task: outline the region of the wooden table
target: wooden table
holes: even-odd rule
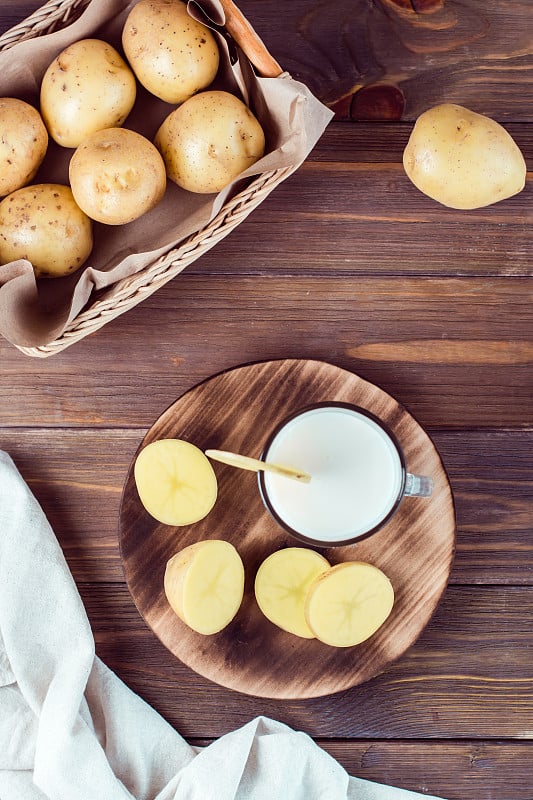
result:
[[[423,196],[405,179],[400,158],[416,115],[439,101],[459,102],[502,121],[521,147],[530,168],[533,161],[533,17],[529,0],[509,4],[495,0],[299,0],[281,5],[275,0],[242,0],[241,7],[281,64],[339,112],[306,163],[224,241],[146,301],[82,341],[47,360],[30,359],[5,341],[0,341],[0,446],[11,454],[42,505],[60,541],[88,611],[99,656],[188,739],[202,745],[262,713],[309,733],[353,775],[458,800],[530,800],[533,796],[533,497],[532,184],[516,197],[489,208],[470,212],[450,211]],[[377,678],[341,694],[303,701],[262,700],[225,689],[197,675],[174,658],[143,623],[126,588],[118,547],[117,523],[122,487],[131,458],[148,427],[170,403],[199,381],[224,369],[255,360],[288,357],[324,359],[376,383],[403,403],[433,437],[447,469],[457,505],[457,549],[450,582],[432,621],[409,651]],[[7,29],[40,5],[34,0],[0,0],[0,30]]]

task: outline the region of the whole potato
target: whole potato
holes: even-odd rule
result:
[[[78,207],[68,186],[57,184],[38,184],[21,188],[9,195],[0,202],[0,262],[4,264],[24,257],[32,263],[36,277],[60,277],[74,272],[81,267],[91,253],[93,242],[91,221]]]
[[[88,216],[97,221],[111,225],[124,224],[138,218],[156,205],[163,197],[166,187],[165,167],[161,156],[153,144],[141,134],[125,128],[111,128],[91,134],[75,151],[69,165],[69,180],[75,200]]]
[[[240,99],[225,91],[207,91],[195,95],[169,114],[157,132],[154,142],[164,158],[168,177],[184,189],[199,193],[209,193],[218,192],[254,163],[264,154],[265,138],[261,125],[249,109]]]
[[[494,120],[455,104],[442,104],[429,109],[417,119],[403,155],[403,164],[407,175],[420,191],[444,205],[455,209],[474,209],[490,205],[520,192],[525,186],[526,166],[521,151],[507,131]]]
[[[140,83],[152,94],[169,103],[176,104],[182,102],[212,82],[218,70],[219,62],[219,51],[215,38],[208,28],[195,20],[188,14],[186,5],[180,0],[141,0],[133,7],[126,20],[122,35],[122,43],[125,54]]]
[[[122,125],[133,107],[136,96],[136,82],[132,71],[117,51],[108,43],[98,39],[84,39],[73,43],[59,54],[49,66],[43,77],[40,96],[41,112],[51,137],[61,146],[75,148],[91,133],[105,128]]]
[[[6,97],[0,99],[0,128],[1,132],[0,141],[0,196],[4,196],[26,185],[32,180],[43,160],[48,148],[48,133],[39,112],[31,105],[17,98]]]

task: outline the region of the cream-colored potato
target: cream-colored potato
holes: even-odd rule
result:
[[[140,500],[147,512],[160,522],[172,526],[190,525],[204,518],[212,509],[217,497],[217,479],[210,462],[201,450],[190,442],[178,439],[159,439],[145,446],[137,456],[134,467],[134,477]]]
[[[521,151],[507,131],[498,122],[456,104],[442,104],[427,110],[417,119],[403,155],[403,164],[407,175],[420,191],[444,205],[455,209],[474,209],[490,205],[519,193],[525,186],[526,166]]]
[[[132,71],[117,51],[108,43],[98,39],[84,39],[73,43],[60,53],[49,66],[43,77],[40,96],[41,112],[51,137],[61,146],[75,148],[89,135],[101,129],[122,125],[133,107],[136,96],[136,82]]]
[[[188,14],[186,6],[181,0],[140,0],[129,13],[123,29],[122,42],[125,54],[140,83],[151,93],[169,103],[176,104],[182,102],[197,92],[211,84],[218,70],[219,62],[219,51],[214,36],[208,28],[195,20]]]
[[[82,266],[91,252],[93,244],[91,221],[76,204],[69,186],[58,184],[39,184],[21,188],[4,198],[0,204],[0,262],[5,263],[23,258],[28,259],[32,264],[37,277],[60,277],[74,272]]]
[[[193,630],[204,635],[209,635],[219,632],[229,624],[237,613],[242,602],[244,591],[244,568],[240,555],[232,544],[223,540],[203,540],[187,547],[173,556],[167,563],[164,578],[164,589],[169,604],[178,617]]]
[[[314,638],[314,634],[307,623],[304,612],[306,597],[310,586],[317,577],[330,568],[329,562],[317,552],[308,548],[288,547],[274,552],[262,562],[256,574],[254,586],[255,596],[259,607],[264,615],[273,623],[285,631],[304,638]]]
[[[125,128],[110,128],[91,134],[75,151],[69,165],[69,179],[76,202],[91,219],[110,225],[118,225],[130,222],[153,208],[163,197],[166,186],[166,178],[164,162],[154,145],[139,133]]]
[[[264,154],[265,136],[260,123],[245,104],[235,96],[225,91],[207,91],[195,95],[169,114],[157,132],[154,142],[164,158],[168,177],[183,188],[193,192],[204,193],[218,192],[236,178],[243,171],[254,164]]]
[[[48,133],[39,112],[31,105],[19,99],[10,97],[0,98],[0,196],[4,196],[28,184],[34,177],[45,156],[48,146]]]
[[[394,603],[394,591],[390,580],[380,569],[368,563],[351,561],[338,564],[318,576],[310,586],[306,597],[305,608],[306,621],[316,638],[328,645],[339,647],[350,647],[367,640],[382,626],[391,613]]]

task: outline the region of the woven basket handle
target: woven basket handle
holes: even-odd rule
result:
[[[265,45],[245,17],[232,0],[219,0],[225,14],[225,28],[245,54],[261,76],[266,77],[278,77],[283,71],[280,65],[270,54]]]

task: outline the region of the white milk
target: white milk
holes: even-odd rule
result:
[[[295,467],[312,475],[310,483],[306,484],[271,473],[263,473],[264,486],[271,504],[278,516],[292,529],[308,538],[325,542],[336,542],[357,537],[371,530],[383,520],[394,506],[402,490],[403,468],[396,447],[381,427],[371,419],[354,410],[338,407],[327,406],[306,411],[291,420],[276,436],[264,457],[268,461]]]

